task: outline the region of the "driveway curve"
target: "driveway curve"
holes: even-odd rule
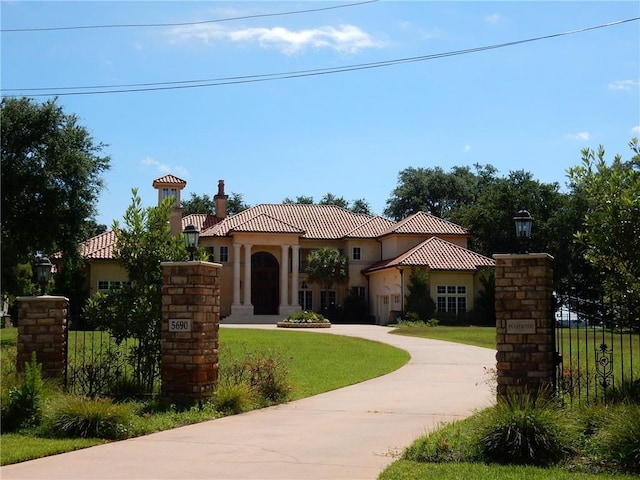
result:
[[[206,480],[272,479],[287,480],[362,479],[373,480],[414,439],[448,421],[463,418],[495,402],[488,371],[495,367],[495,351],[466,345],[389,334],[390,328],[370,325],[334,325],[331,329],[309,330],[309,334],[337,334],[364,338],[389,344],[408,351],[412,358],[405,366],[387,375],[344,388],[285,404],[166,431],[0,468],[0,477],[4,480],[20,479],[109,480]],[[225,325],[221,328],[276,328],[273,326]]]

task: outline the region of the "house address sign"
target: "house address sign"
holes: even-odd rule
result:
[[[191,332],[191,319],[169,319],[169,332]]]
[[[533,319],[519,319],[517,320],[507,320],[506,330],[508,334],[536,334],[536,321]]]

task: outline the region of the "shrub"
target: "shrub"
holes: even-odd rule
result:
[[[419,462],[432,463],[457,462],[475,462],[479,460],[479,455],[477,437],[478,426],[476,417],[471,417],[464,420],[452,422],[425,436],[418,439],[403,452],[402,459]]]
[[[214,396],[214,405],[217,410],[225,414],[238,414],[250,410],[254,403],[253,393],[251,387],[245,382],[238,383],[220,382],[217,387]]]
[[[322,314],[314,312],[304,311],[300,311],[290,314],[283,322],[290,323],[331,323]]]
[[[36,362],[36,352],[32,352],[31,361],[26,363],[24,373],[21,383],[17,386],[9,390],[7,398],[2,401],[1,413],[2,421],[2,428],[4,433],[13,432],[25,428],[34,427],[39,425],[42,419],[42,411],[44,392],[44,382],[42,378],[42,365]]]
[[[265,404],[271,404],[281,402],[288,399],[291,389],[287,379],[288,375],[285,360],[275,353],[266,352],[261,354],[253,353],[246,353],[243,359],[226,365],[221,371],[222,384],[247,384],[255,394]]]
[[[596,435],[595,442],[601,445],[601,450],[605,458],[613,462],[625,471],[635,473],[640,473],[640,406],[636,405],[622,405],[609,408],[606,420],[600,431]]]
[[[125,403],[115,404],[109,399],[93,399],[77,396],[64,396],[52,404],[46,416],[43,426],[43,433],[48,436],[66,438],[87,438],[122,439],[130,436],[132,428],[135,409],[133,405]]]
[[[68,364],[68,372],[69,378],[72,379],[73,391],[79,394],[90,397],[95,397],[108,394],[115,393],[115,385],[120,381],[121,373],[125,368],[125,363],[120,350],[109,348],[95,354],[94,358],[86,359],[82,361]]]
[[[560,461],[568,455],[570,449],[568,424],[557,406],[542,393],[536,395],[523,393],[513,395],[503,399],[492,409],[488,410],[485,416],[485,423],[480,440],[481,452],[486,461],[504,464],[547,466]]]
[[[438,325],[439,323],[438,319],[434,318],[427,321],[423,321],[419,319],[417,315],[413,312],[408,312],[404,319],[398,321],[397,328],[417,328],[434,327]]]

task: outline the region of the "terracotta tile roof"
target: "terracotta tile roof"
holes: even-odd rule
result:
[[[299,228],[266,214],[261,214],[250,218],[244,222],[237,224],[229,230],[231,231],[246,232],[282,233],[293,233],[303,235],[305,232]]]
[[[259,204],[235,215],[227,217],[222,221],[203,233],[202,236],[226,236],[235,231],[276,232],[281,232],[285,228],[282,224],[288,225],[288,232],[300,233],[302,238],[330,240],[340,239],[354,236],[353,232],[360,231],[367,236],[374,237],[378,235],[392,223],[381,217],[374,217],[367,215],[357,214],[343,208],[333,205],[291,204]]]
[[[113,251],[116,239],[114,231],[108,231],[91,238],[86,241],[81,243],[79,247],[81,256],[88,259],[113,259]]]
[[[165,175],[165,176],[155,179],[152,184],[154,188],[160,185],[178,185],[183,187],[186,186],[186,181],[172,175]]]
[[[377,216],[373,217],[369,217],[362,225],[360,225],[346,234],[345,237],[352,238],[375,238],[380,236],[380,232],[383,232],[389,228],[394,222],[383,217]]]
[[[397,257],[379,262],[364,270],[363,273],[369,273],[378,270],[400,266],[420,266],[427,267],[432,270],[473,271],[479,268],[495,266],[495,261],[492,259],[436,237],[432,237],[407,251]]]
[[[469,231],[458,225],[422,211],[420,211],[394,224],[379,236],[383,236],[393,234],[418,234],[422,235],[426,234],[433,235],[469,235]]]
[[[182,218],[181,222],[182,230],[183,230],[189,225],[193,225],[201,232],[211,227],[217,223],[219,223],[222,219],[214,215],[208,214],[191,214]]]

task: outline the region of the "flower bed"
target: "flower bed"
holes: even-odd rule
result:
[[[323,315],[313,312],[300,311],[302,312],[296,312],[288,316],[287,319],[277,323],[277,327],[282,328],[331,328],[331,323]]]

